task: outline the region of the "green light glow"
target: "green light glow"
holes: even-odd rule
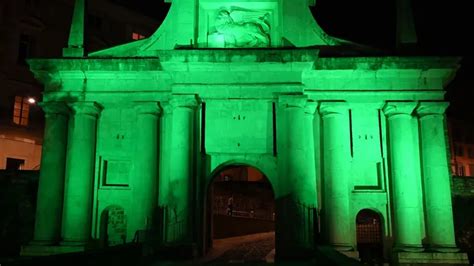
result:
[[[124,215],[126,241],[131,242],[137,232],[145,231],[164,245],[194,247],[201,251],[206,250],[206,193],[214,174],[230,165],[248,165],[260,170],[269,180],[275,193],[276,215],[276,251],[278,257],[302,256],[309,253],[321,242],[347,251],[356,247],[355,219],[360,210],[370,209],[380,214],[384,234],[384,248],[390,252],[392,240],[398,250],[415,252],[423,249],[422,240],[426,237],[430,246],[442,251],[453,251],[454,244],[448,170],[443,125],[444,87],[457,69],[458,58],[415,57],[320,57],[317,47],[342,44],[325,34],[311,16],[307,0],[217,2],[204,0],[173,0],[169,15],[151,38],[91,54],[85,58],[41,59],[30,60],[31,69],[45,85],[44,103],[47,119],[39,193],[35,240],[45,244],[83,245],[104,235],[101,218],[112,209]],[[222,21],[215,21],[218,14],[225,15]],[[198,49],[212,47],[233,49]]]

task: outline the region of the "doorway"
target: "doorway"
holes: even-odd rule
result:
[[[127,225],[125,211],[121,206],[110,206],[101,212],[101,217],[101,224],[100,222],[101,230],[101,237],[102,247],[108,247],[125,244],[126,243]]]
[[[372,210],[368,209],[362,209],[358,214],[356,218],[357,246],[359,253],[360,260],[365,264],[372,265],[383,265],[383,239],[382,220],[380,215],[376,212]]]
[[[275,195],[271,184],[265,175],[254,167],[244,165],[228,166],[214,175],[208,188],[206,217],[208,246],[210,250],[209,254],[215,260],[223,262],[248,261],[268,261],[274,252],[275,248]]]

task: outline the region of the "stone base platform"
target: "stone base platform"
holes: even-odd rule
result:
[[[25,246],[21,247],[20,255],[22,256],[29,257],[42,256],[46,256],[69,253],[84,252],[86,248],[83,246],[54,246],[34,245],[29,245]]]
[[[396,265],[454,265],[469,265],[468,257],[466,253],[451,253],[417,252],[393,252],[393,264]]]

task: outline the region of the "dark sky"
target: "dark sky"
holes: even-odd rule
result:
[[[413,0],[413,6],[417,33],[419,42],[418,49],[420,53],[431,55],[447,55],[462,56],[461,67],[456,78],[448,88],[447,98],[451,101],[450,114],[458,116],[463,116],[474,118],[473,98],[474,80],[473,56],[469,48],[474,20],[474,14],[468,6],[470,1],[460,0],[439,1],[435,0]],[[319,23],[327,33],[333,36],[382,49],[393,49],[395,42],[395,0],[317,0],[317,6],[312,8],[313,14]],[[164,17],[169,7],[163,0],[121,0],[136,8],[140,9],[145,13],[156,18],[161,21]]]

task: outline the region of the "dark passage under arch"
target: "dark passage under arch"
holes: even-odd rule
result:
[[[383,241],[382,220],[380,215],[376,212],[372,210],[368,209],[362,209],[358,214],[356,218],[357,246],[359,252],[359,256],[362,262],[369,265],[383,265]]]
[[[227,167],[214,175],[211,183],[209,184],[207,196],[207,230],[208,246],[212,247],[214,241],[239,241],[252,241],[257,245],[264,243],[265,247],[261,247],[264,253],[269,253],[274,249],[275,245],[274,235],[269,238],[267,233],[274,232],[275,228],[275,198],[272,186],[265,175],[257,169],[246,165],[236,165]],[[260,234],[266,236],[262,242]],[[244,260],[249,258],[236,258]]]

